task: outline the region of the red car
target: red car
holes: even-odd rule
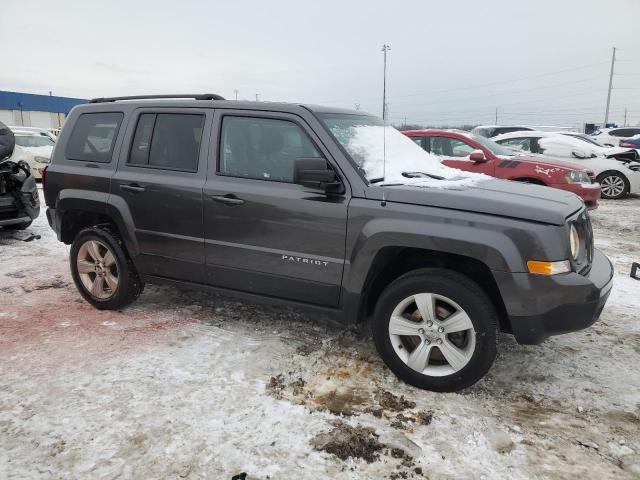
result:
[[[582,198],[588,209],[597,209],[602,187],[595,180],[594,172],[584,168],[548,158],[521,155],[487,138],[463,131],[423,130],[414,130],[402,132],[425,150],[443,158],[442,163],[448,166],[471,172],[483,173],[498,178],[537,184],[565,190],[575,193]]]

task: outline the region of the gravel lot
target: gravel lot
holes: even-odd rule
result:
[[[538,347],[518,346],[509,335],[499,336],[499,357],[486,379],[461,394],[439,394],[420,391],[398,382],[379,360],[366,331],[347,329],[291,312],[230,301],[197,292],[184,292],[149,285],[139,300],[123,312],[99,312],[80,299],[68,271],[68,246],[57,243],[42,214],[29,231],[43,237],[28,243],[4,231],[0,236],[0,478],[206,478],[227,479],[246,471],[248,479],[495,478],[640,478],[640,282],[629,278],[631,261],[640,261],[640,197],[614,202],[603,201],[593,217],[597,245],[613,260],[617,272],[613,293],[600,321],[587,331],[552,338]]]

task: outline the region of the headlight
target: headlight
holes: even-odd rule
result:
[[[576,260],[578,259],[580,251],[580,239],[579,234],[574,224],[572,224],[570,228],[570,233],[569,237],[571,253],[573,259]]]
[[[35,156],[34,159],[35,161],[39,163],[48,164],[50,161],[50,159],[46,157],[39,156]]]
[[[565,179],[566,179],[568,183],[584,183],[588,184],[592,183],[591,180],[586,172],[578,171],[571,171],[565,175]]]

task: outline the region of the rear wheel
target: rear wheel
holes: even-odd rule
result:
[[[493,363],[496,353],[496,315],[488,296],[472,281],[459,273],[441,269],[421,269],[407,274],[394,281],[382,294],[375,309],[373,331],[376,348],[388,367],[402,380],[416,387],[436,391],[456,391],[472,385],[485,375]]]
[[[598,182],[600,183],[602,190],[601,196],[605,199],[619,199],[625,197],[629,192],[629,184],[626,178],[621,173],[613,171],[605,172],[598,176]]]
[[[103,309],[118,309],[130,303],[140,295],[144,287],[132,262],[123,248],[120,238],[106,226],[95,226],[81,231],[75,238],[70,250],[70,263],[72,275],[77,288],[83,297],[96,308]]]

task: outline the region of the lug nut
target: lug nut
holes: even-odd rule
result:
[[[442,341],[441,339],[437,339],[436,343],[439,345],[442,345]]]
[[[431,342],[429,339],[426,339],[424,340],[425,344],[429,345]]]
[[[434,324],[433,323],[432,321],[428,321],[427,324],[428,327],[430,327]]]
[[[425,332],[425,330],[421,328],[421,329],[418,330],[418,331],[420,334],[424,334]]]
[[[439,333],[443,333],[444,332],[444,328],[443,327],[439,327],[438,330]]]

